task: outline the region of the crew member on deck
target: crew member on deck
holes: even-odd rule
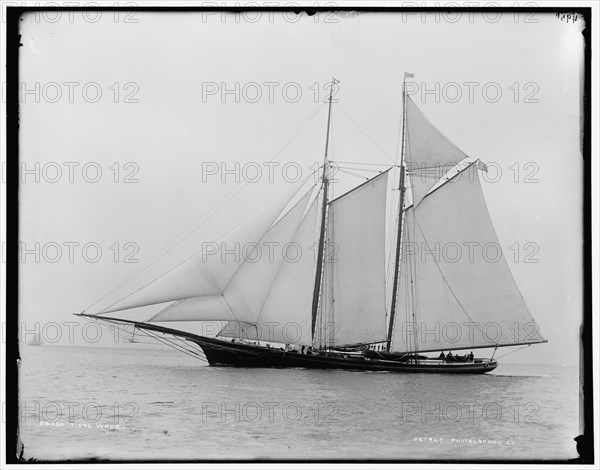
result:
[[[471,361],[475,360],[474,359],[474,356],[472,351],[471,351],[468,356],[468,360]]]
[[[442,351],[438,358],[439,359],[445,359],[445,356],[443,351]]]
[[[452,354],[450,350],[446,357],[446,362],[454,362],[454,360],[455,360],[453,355]]]

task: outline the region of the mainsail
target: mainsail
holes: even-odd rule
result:
[[[418,207],[410,206],[405,211],[405,224],[400,273],[399,299],[392,344],[394,352],[425,351],[487,347],[501,345],[530,344],[544,341],[517,287],[504,256],[487,209],[481,188],[477,166],[472,164],[453,178],[424,197]]]
[[[389,170],[330,202],[327,238],[328,242],[324,263],[325,271],[324,298],[320,312],[320,327],[321,341],[328,346],[338,346],[363,343],[372,343],[385,340],[386,334],[385,265],[385,239],[387,184]]]

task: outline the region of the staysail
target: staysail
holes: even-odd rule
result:
[[[476,164],[469,167],[422,199],[418,207],[411,206],[405,210],[405,224],[397,310],[391,349],[398,352],[448,350],[545,342],[524,301],[511,273],[501,248],[486,206]]]
[[[323,298],[320,314],[320,342],[328,346],[336,346],[383,341],[386,337],[386,308],[385,281],[386,269],[385,246],[386,208],[388,170],[335,200],[330,203],[327,230],[327,242],[324,261],[324,275]]]

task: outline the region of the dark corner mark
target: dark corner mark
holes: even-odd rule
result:
[[[19,437],[18,418],[18,370],[20,359],[18,339],[18,312],[17,308],[18,292],[18,131],[19,127],[18,90],[19,49],[22,45],[19,29],[24,9],[8,6],[6,10],[6,55],[7,59],[6,106],[7,113],[6,124],[7,135],[6,146],[6,169],[7,173],[6,186],[7,201],[6,206],[7,233],[6,238],[7,247],[6,258],[6,290],[7,312],[6,325],[7,325],[6,354],[5,360],[7,405],[5,410],[6,424],[5,442],[7,451],[5,460],[8,464],[22,462],[24,446]]]
[[[292,11],[297,15],[304,13],[309,16],[313,16],[316,14],[316,10],[312,9],[306,9],[302,10],[300,9],[296,9]]]
[[[581,32],[584,40],[584,66],[581,79],[581,145],[584,169],[583,184],[583,278],[584,282],[583,311],[583,319],[580,329],[580,392],[582,397],[580,403],[580,421],[583,434],[574,437],[579,458],[571,459],[568,463],[585,464],[594,464],[594,445],[593,410],[594,406],[593,397],[593,363],[592,308],[592,277],[591,198],[592,185],[591,174],[591,105],[592,101],[591,78],[591,10],[587,8],[577,11],[584,19],[584,26]]]
[[[584,368],[583,372],[585,389],[583,406],[584,426],[584,439],[581,446],[582,454],[577,440],[577,448],[583,463],[595,463],[594,446],[594,423],[593,362],[592,309],[592,264],[591,259],[592,247],[591,222],[592,218],[591,209],[591,175],[592,171],[591,164],[591,138],[592,134],[591,113],[592,94],[591,83],[591,40],[592,36],[591,23],[591,9],[586,9],[583,13],[585,24],[582,32],[584,39],[584,94],[585,98],[584,103],[584,152],[586,156],[584,166],[584,218],[587,222],[584,227],[584,289],[585,293],[584,302],[584,319],[583,354]]]

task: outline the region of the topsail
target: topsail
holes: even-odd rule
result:
[[[406,168],[411,178],[413,203],[415,208],[432,187],[436,185],[448,169],[465,159],[467,155],[437,129],[425,116],[410,97],[406,97]]]

